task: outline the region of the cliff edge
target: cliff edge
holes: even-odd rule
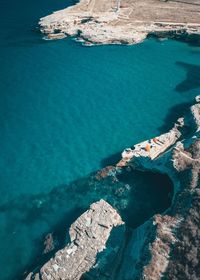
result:
[[[113,228],[124,224],[116,210],[105,201],[101,200],[90,205],[90,209],[81,215],[71,226],[69,231],[70,235],[71,243],[67,245],[64,249],[58,251],[55,256],[42,266],[38,272],[29,274],[26,279],[40,279],[44,280],[59,279],[76,280],[80,279],[83,274],[91,269],[95,264],[97,254],[105,249],[105,245]]]
[[[194,38],[200,34],[200,19],[199,14],[200,4],[198,0],[173,1],[171,0],[166,1],[156,0],[108,0],[81,0],[75,5],[56,12],[48,16],[41,18],[39,24],[42,31],[47,39],[60,39],[69,36],[75,36],[78,40],[86,45],[99,44],[132,44],[141,42],[149,35],[155,35],[161,37],[183,38],[187,39]]]
[[[195,105],[191,106],[183,118],[179,118],[172,129],[168,132],[159,136],[149,139],[124,150],[122,154],[122,159],[114,166],[105,168],[96,173],[96,178],[99,182],[109,177],[114,182],[119,182],[119,176],[125,172],[131,173],[135,170],[150,171],[167,174],[174,183],[174,192],[171,207],[162,214],[155,215],[143,224],[134,229],[122,222],[121,217],[112,206],[103,200],[91,205],[89,210],[82,215],[72,224],[70,231],[71,243],[67,245],[45,264],[29,274],[25,280],[76,280],[80,279],[89,280],[97,279],[104,280],[133,280],[190,279],[195,280],[200,279],[199,261],[200,251],[200,242],[199,233],[200,217],[199,212],[200,204],[200,104],[200,96],[197,96]]]

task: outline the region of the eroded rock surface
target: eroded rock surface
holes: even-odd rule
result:
[[[170,177],[174,184],[174,192],[172,205],[165,213],[156,215],[137,228],[133,229],[123,223],[118,213],[109,204],[102,200],[91,205],[90,209],[78,218],[76,222],[70,228],[71,243],[61,250],[43,266],[28,276],[27,280],[51,280],[55,279],[72,280],[80,279],[83,274],[83,280],[148,280],[173,279],[200,279],[199,263],[200,249],[200,241],[199,230],[200,218],[199,214],[200,200],[199,190],[200,184],[200,100],[198,96],[195,103],[188,111],[184,117],[179,119],[170,131],[162,135],[135,145],[133,148],[126,149],[122,154],[122,160],[115,166],[110,166],[99,171],[95,177],[98,182],[107,178],[117,185],[119,176],[125,169],[128,173],[135,169],[165,173]]]
[[[178,169],[184,169],[185,167],[183,162],[187,162],[191,161],[196,163],[198,165],[199,163],[198,152],[198,145],[194,145],[195,154],[192,155],[188,152],[184,151],[184,146],[188,146],[193,143],[195,143],[198,138],[199,140],[200,130],[200,103],[197,103],[192,106],[184,117],[185,118],[179,118],[172,129],[168,132],[156,137],[144,141],[140,143],[133,146],[133,148],[128,148],[124,150],[122,154],[122,158],[117,164],[118,167],[130,166],[137,169],[139,168],[144,169],[155,169],[161,172],[170,173],[181,171]],[[167,168],[166,161],[168,161],[168,170]],[[173,166],[169,163],[174,162]],[[195,153],[198,155],[196,157]],[[194,159],[191,157],[194,156]],[[179,160],[175,159],[179,158]]]
[[[47,39],[61,39],[67,36],[76,36],[79,41],[83,42],[87,45],[96,44],[108,44],[115,43],[130,44],[142,42],[150,33],[162,37],[194,37],[200,34],[200,22],[199,11],[200,5],[198,0],[176,1],[144,0],[100,0],[81,0],[78,4],[56,12],[51,15],[45,17],[40,20],[41,31],[45,34]]]
[[[199,198],[200,176],[200,104],[197,103],[189,109],[188,113],[175,124],[174,128],[167,133],[160,136],[156,137],[156,141],[146,141],[139,144],[135,145],[133,149],[126,149],[122,154],[122,159],[118,165],[147,170],[153,170],[166,173],[171,177],[174,183],[174,195],[172,207],[167,211],[167,215],[157,215],[148,221],[149,226],[143,225],[137,229],[141,231],[143,227],[146,227],[146,236],[142,238],[143,242],[140,246],[140,256],[136,262],[134,258],[129,258],[137,269],[130,269],[126,272],[126,265],[122,266],[120,277],[125,280],[135,279],[158,280],[165,276],[168,279],[200,279],[199,260],[200,253],[199,244],[200,240],[199,231],[200,220],[199,213],[200,202]],[[137,246],[133,238],[127,247],[132,248]],[[147,150],[145,146],[151,142],[155,143]],[[152,153],[151,148],[157,155],[152,158]],[[125,256],[124,263],[129,260]],[[199,102],[198,96],[195,101]]]
[[[200,226],[199,228],[200,222],[200,189],[198,188],[194,190],[194,192],[190,210],[188,212],[177,233],[177,239],[176,246],[174,246],[169,263],[168,267],[165,274],[165,280],[169,279],[173,280],[182,279],[187,279],[196,280],[200,279],[200,267],[199,263],[200,259]]]
[[[67,245],[64,249],[58,251],[54,258],[50,259],[35,275],[29,275],[27,279],[38,279],[37,278],[44,280],[57,280],[61,279],[66,280],[78,280],[86,272],[90,270],[96,261],[97,254],[105,249],[107,240],[108,240],[112,229],[123,224],[121,218],[115,209],[110,206],[106,201],[100,200],[99,202],[93,203],[90,207],[90,209],[80,216],[70,227],[70,232],[71,243]]]

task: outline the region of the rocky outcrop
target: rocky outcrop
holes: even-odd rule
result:
[[[188,212],[177,233],[177,242],[172,251],[171,256],[165,275],[165,280],[169,279],[173,280],[182,279],[187,279],[196,280],[200,279],[200,268],[199,264],[200,256],[200,226],[199,228],[200,222],[200,189],[196,188],[194,191],[190,209]]]
[[[130,148],[124,150],[122,154],[122,158],[118,164],[116,165],[119,167],[127,166],[130,161],[132,165],[134,160],[135,164],[138,161],[136,160],[141,161],[142,159],[142,165],[144,165],[145,160],[147,163],[155,159],[176,143],[178,139],[180,139],[182,135],[181,130],[184,126],[184,122],[183,118],[180,118],[171,130],[168,132],[159,136],[144,141],[138,144],[134,145],[132,149]]]
[[[194,260],[192,264],[194,269],[192,275],[198,275],[195,279],[199,279],[199,272],[198,266],[196,261],[200,253],[198,245],[200,240],[198,235],[199,229],[199,213],[194,211],[200,206],[197,206],[197,195],[200,184],[200,127],[199,123],[200,119],[200,104],[195,103],[188,111],[184,117],[179,119],[174,126],[169,132],[162,135],[135,145],[131,148],[126,149],[122,154],[122,159],[117,165],[118,173],[125,168],[130,169],[139,169],[145,171],[152,170],[159,172],[168,174],[174,183],[174,194],[172,206],[164,215],[156,215],[144,224],[130,232],[130,236],[126,246],[123,251],[122,263],[117,273],[113,279],[120,280],[140,279],[151,280],[159,280],[167,273],[171,273],[176,270],[176,275],[181,269],[182,277],[173,279],[188,279],[188,264],[192,261],[192,256],[189,252],[190,244],[190,240],[194,244],[191,248],[194,252]],[[188,254],[182,264],[182,255],[184,251],[187,247]],[[183,229],[186,233],[187,239],[185,240]],[[176,259],[177,245],[179,254]],[[171,279],[167,274],[165,279]],[[199,96],[195,101],[199,102]]]
[[[42,31],[45,35],[47,39],[60,39],[69,36],[76,36],[78,40],[86,45],[97,44],[117,44],[115,43],[130,44],[142,42],[148,35],[155,35],[159,37],[181,38],[190,39],[200,34],[200,20],[198,10],[199,0],[175,1],[145,0],[138,0],[134,1],[130,0],[103,0],[99,1],[95,0],[81,0],[78,4],[54,13],[41,19],[39,23]]]
[[[192,155],[188,152],[184,151],[184,146],[188,147],[187,146],[193,143],[199,138],[200,130],[200,103],[196,103],[196,104],[192,106],[184,117],[185,118],[179,118],[172,129],[168,132],[159,136],[147,140],[133,146],[133,148],[128,148],[124,150],[122,154],[122,158],[117,164],[118,167],[130,166],[137,169],[153,169],[158,171],[167,173],[171,174],[179,172],[181,168],[184,169],[185,167],[183,162],[187,161],[194,162],[198,165],[200,160],[192,157],[192,156],[196,157],[194,153]],[[196,100],[199,100],[197,96]],[[198,144],[195,149],[199,150],[197,149]],[[179,161],[182,159],[182,162]],[[168,164],[165,163],[168,161]],[[171,164],[173,161],[173,165]]]
[[[172,207],[167,211],[167,215],[157,215],[146,223],[150,223],[149,228],[146,232],[145,240],[140,248],[143,253],[140,252],[141,256],[137,262],[133,259],[131,260],[135,267],[141,267],[137,270],[129,270],[128,276],[119,278],[125,280],[134,279],[159,280],[166,275],[166,279],[199,279],[200,273],[197,260],[200,253],[199,245],[200,240],[199,235],[199,223],[200,219],[198,210],[200,203],[199,197],[200,177],[200,127],[199,123],[200,119],[200,104],[198,103],[191,107],[188,113],[175,124],[174,128],[167,133],[155,138],[136,145],[131,149],[126,149],[122,154],[122,159],[117,165],[146,170],[154,170],[160,172],[166,173],[170,176],[174,183],[174,195]],[[133,249],[135,245],[135,240],[131,240],[128,247]],[[151,148],[146,150],[146,145],[152,142],[154,142]],[[153,231],[153,225],[156,226],[153,238],[149,238]],[[151,149],[155,152],[156,150],[156,155],[152,157]],[[191,262],[193,270],[188,267]],[[199,103],[199,96],[195,99]],[[184,257],[184,252],[189,252]],[[125,272],[125,265],[122,271]],[[147,257],[142,259],[142,255]],[[174,272],[177,276],[172,276]],[[191,249],[194,255],[190,253]]]
[[[168,174],[174,184],[174,193],[172,205],[165,213],[155,215],[143,224],[134,229],[123,223],[118,213],[104,199],[91,205],[90,209],[78,218],[76,222],[70,228],[71,243],[57,252],[55,256],[29,276],[25,280],[56,280],[61,279],[66,280],[79,279],[92,280],[96,278],[102,280],[159,280],[164,277],[168,279],[200,279],[200,273],[198,263],[200,252],[200,246],[199,230],[200,218],[199,214],[200,200],[199,190],[200,184],[200,105],[198,96],[196,102],[188,111],[184,117],[179,119],[170,131],[162,135],[135,145],[134,147],[126,149],[122,154],[122,160],[115,166],[109,166],[96,173],[95,178],[97,182],[108,179],[114,184],[119,184],[119,177],[125,170],[130,173],[134,168],[145,171],[149,170]]]
[[[99,202],[93,203],[90,207],[90,209],[80,216],[71,226],[69,231],[70,235],[71,243],[67,245],[64,249],[58,251],[54,258],[50,259],[39,271],[34,274],[29,274],[27,279],[39,279],[46,280],[57,279],[76,280],[80,279],[82,275],[93,267],[96,261],[97,254],[106,248],[106,243],[110,236],[112,229],[123,224],[121,218],[115,209],[113,209],[105,200],[100,200]],[[117,249],[118,243],[113,249],[113,251]]]

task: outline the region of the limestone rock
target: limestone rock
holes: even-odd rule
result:
[[[200,182],[200,134],[199,130],[200,118],[200,109],[199,104],[194,104],[183,118],[178,119],[173,128],[168,132],[162,135],[135,145],[134,148],[127,148],[122,155],[121,165],[106,167],[95,175],[97,181],[107,178],[115,178],[114,174],[125,169],[139,169],[144,171],[149,170],[168,174],[174,184],[174,193],[171,207],[163,214],[156,215],[134,230],[125,225],[117,212],[106,202],[102,200],[91,205],[89,210],[80,216],[70,228],[71,243],[63,249],[58,251],[55,256],[39,269],[29,275],[26,280],[79,280],[84,273],[84,280],[91,280],[95,279],[102,280],[130,280],[134,279],[143,280],[160,280],[169,267],[171,272],[176,271],[177,275],[181,267],[182,279],[188,279],[188,263],[181,263],[182,259],[181,255],[186,247],[188,251],[184,259],[192,261],[194,275],[198,275],[198,262],[199,246],[194,244],[199,244],[199,220],[200,194],[199,190]],[[178,243],[179,258],[172,254],[172,250],[176,249]],[[192,244],[192,255],[189,251],[190,240]],[[150,144],[150,150],[145,147]]]
[[[199,95],[198,96],[197,95],[195,99],[197,103],[200,103],[200,95]]]
[[[193,118],[195,126],[197,132],[200,131],[200,105],[199,103],[194,105],[191,107],[192,120]]]
[[[94,265],[96,261],[97,254],[102,251],[106,248],[106,244],[113,228],[124,224],[116,210],[111,207],[106,201],[100,200],[99,202],[93,203],[90,207],[90,209],[83,214],[71,225],[70,229],[70,233],[71,243],[67,245],[64,249],[60,250],[56,253],[55,257],[51,259],[40,269],[39,273],[42,280],[76,280],[80,279],[83,274],[91,269]],[[35,279],[32,275],[32,279]]]
[[[78,40],[85,43],[85,45],[98,44],[132,44],[142,42],[149,34],[161,37],[183,38],[188,39],[200,34],[200,20],[197,5],[199,5],[199,0],[175,1],[145,0],[109,0],[81,0],[77,4],[52,14],[41,19],[39,23],[41,27],[41,31],[45,34],[47,39],[59,39],[68,36],[76,36]]]

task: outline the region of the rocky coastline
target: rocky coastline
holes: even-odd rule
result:
[[[198,0],[176,1],[146,0],[138,0],[134,1],[128,0],[113,0],[109,1],[103,0],[99,1],[95,0],[81,0],[77,4],[56,12],[48,16],[41,18],[39,23],[40,28],[46,39],[61,39],[67,37],[75,37],[76,40],[88,46],[95,44],[132,44],[139,43],[149,36],[164,37],[182,39],[187,41],[194,40],[199,40],[200,28],[200,21],[198,9],[200,5]]]
[[[200,216],[199,212],[200,202],[200,125],[200,96],[196,96],[195,104],[191,106],[184,117],[178,119],[174,126],[169,132],[135,145],[122,153],[122,158],[115,166],[111,166],[97,172],[96,177],[99,181],[110,178],[115,182],[122,172],[134,170],[151,171],[167,174],[174,183],[174,192],[171,207],[162,214],[155,215],[139,227],[132,229],[123,222],[120,216],[113,207],[103,200],[92,204],[90,208],[72,224],[70,231],[71,243],[59,251],[45,264],[27,276],[26,280],[77,279],[83,279],[88,280],[96,278],[102,280],[114,279],[118,280],[143,279],[148,280],[171,279],[199,279],[200,275],[199,266],[199,232]]]
[[[164,213],[155,215],[141,225],[133,229],[126,224],[118,212],[108,203],[104,200],[97,201],[72,224],[70,230],[70,243],[61,249],[44,264],[38,267],[27,275],[26,280],[76,280],[80,279],[87,280],[99,279],[104,280],[135,280],[188,279],[195,280],[200,279],[199,261],[200,257],[200,216],[199,212],[200,206],[200,101],[200,96],[196,96],[195,104],[188,109],[187,114],[177,120],[172,129],[164,134],[144,141],[124,150],[121,159],[116,165],[107,167],[97,172],[94,180],[101,181],[109,179],[116,184],[121,173],[136,170],[146,172],[151,171],[158,173],[167,174],[173,183],[174,189],[171,206]],[[132,44],[139,43],[149,36],[174,38],[189,41],[195,39],[199,40],[200,30],[200,21],[198,9],[200,5],[198,0],[177,1],[141,0],[108,1],[82,0],[75,5],[54,13],[41,19],[39,23],[42,32],[47,40],[60,39],[67,37],[76,37],[76,40],[88,46],[96,44]]]

